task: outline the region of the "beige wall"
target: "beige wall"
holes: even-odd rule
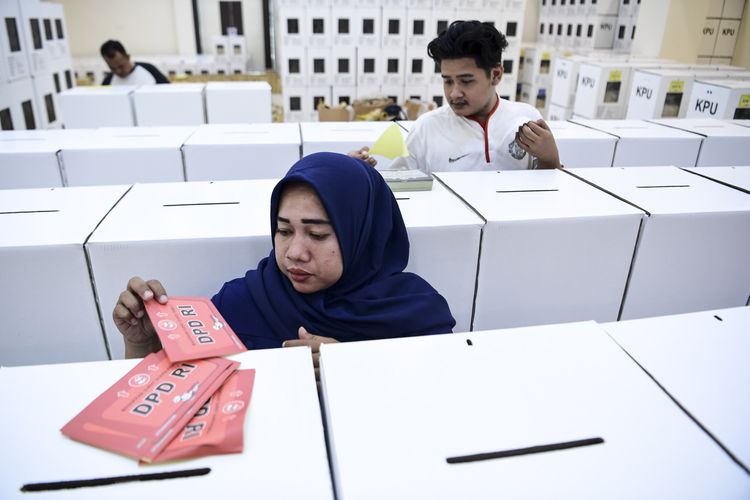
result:
[[[750,69],[750,3],[746,0],[745,7],[740,27],[732,64]]]
[[[115,39],[121,41],[128,51],[133,55],[178,54],[177,33],[175,25],[175,12],[173,0],[53,0],[64,5],[64,9],[72,57],[98,56],[101,44],[108,39]]]
[[[135,56],[164,55],[195,55],[196,51],[191,0],[49,0],[63,5],[69,36],[72,57],[99,56],[99,46],[108,39],[120,40],[128,51]],[[249,69],[263,70],[265,64],[261,0],[242,0],[244,32],[247,40],[247,55],[251,61]],[[213,37],[221,34],[219,10],[219,0],[199,0],[198,4],[203,52],[210,53]]]
[[[638,25],[631,53],[637,55],[662,57],[686,63],[695,63],[700,49],[700,39],[697,35],[701,33],[710,4],[720,0],[648,0],[642,2],[639,9]],[[732,64],[750,68],[750,0],[746,0],[745,7],[733,58]],[[533,43],[537,40],[538,9],[536,5],[539,0],[527,0],[523,37],[523,43]]]

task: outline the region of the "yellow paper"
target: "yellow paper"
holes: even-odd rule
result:
[[[612,70],[611,72],[610,70],[608,81],[611,82],[618,82],[622,80],[622,71],[620,70]]]
[[[750,108],[750,94],[742,94],[740,98],[739,104],[738,108]]]
[[[390,159],[394,159],[398,157],[405,157],[409,156],[408,150],[399,126],[395,122],[389,126],[370,148],[369,153],[383,156]]]
[[[684,91],[684,80],[674,80],[670,82],[669,89],[668,91],[671,93],[683,93]]]

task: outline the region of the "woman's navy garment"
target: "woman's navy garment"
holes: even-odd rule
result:
[[[343,263],[343,276],[330,288],[311,294],[301,294],[294,289],[288,278],[279,271],[273,251],[242,278],[228,282],[213,299],[218,309],[249,349],[277,347],[285,340],[298,338],[298,328],[303,325],[310,333],[346,341],[397,337],[451,332],[455,323],[445,299],[418,275],[402,272],[408,263],[409,245],[406,229],[397,203],[390,189],[377,171],[362,161],[337,153],[316,153],[299,160],[273,190],[271,201],[271,233],[275,235],[280,197],[284,186],[291,182],[306,182],[316,191],[328,215],[339,242]]]

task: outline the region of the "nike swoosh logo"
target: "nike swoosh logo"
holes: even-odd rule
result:
[[[464,157],[468,156],[468,154],[464,154],[464,155],[459,156],[455,158],[453,158],[449,157],[448,159],[449,163],[452,163],[457,161],[463,158]]]

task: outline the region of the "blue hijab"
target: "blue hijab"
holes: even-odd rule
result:
[[[285,340],[298,338],[298,327],[303,326],[311,333],[344,341],[375,339],[451,332],[455,323],[445,299],[424,280],[415,274],[402,272],[408,263],[409,245],[407,233],[398,205],[390,189],[377,171],[362,161],[337,153],[316,153],[299,160],[275,187],[271,197],[271,235],[277,230],[277,217],[282,190],[289,182],[302,182],[311,186],[317,193],[327,213],[338,240],[343,261],[342,278],[329,288],[310,294],[299,293],[279,270],[273,251],[242,278],[226,283],[213,300],[219,310],[248,348],[278,347]]]

